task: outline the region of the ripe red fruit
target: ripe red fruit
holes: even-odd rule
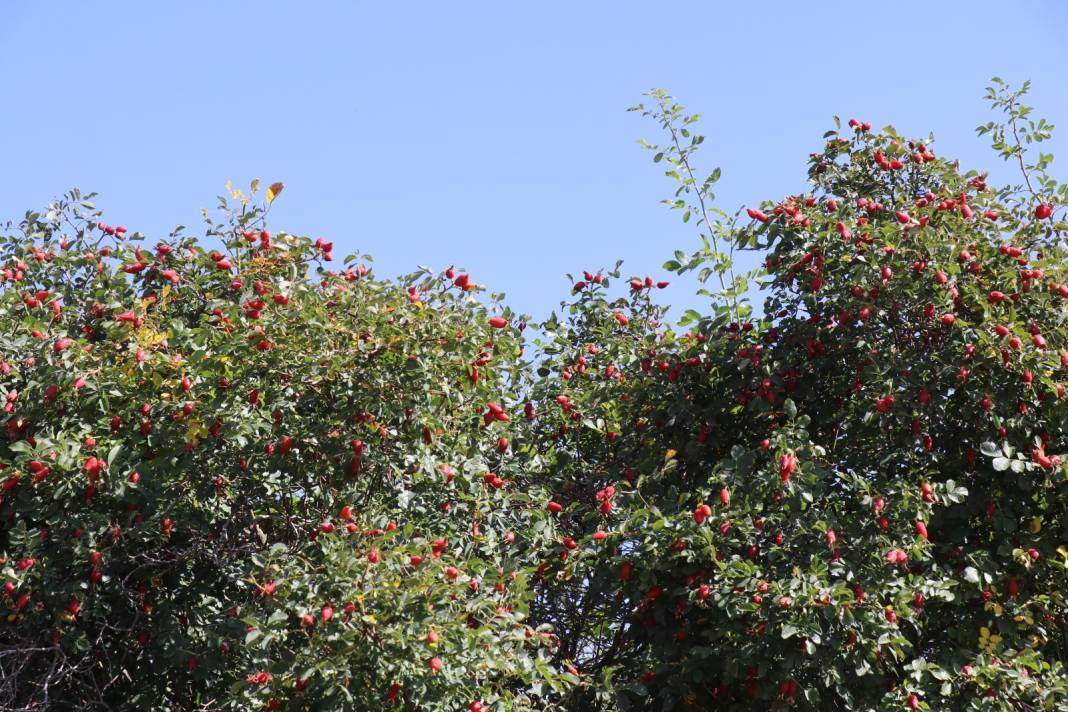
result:
[[[910,709],[915,710],[920,709],[920,704],[919,699],[916,694],[909,694],[907,698],[907,704]]]
[[[488,324],[493,328],[497,329],[501,329],[505,328],[508,324],[508,320],[503,317],[497,316],[492,317],[488,320]]]
[[[706,518],[712,514],[712,510],[710,506],[706,504],[702,504],[693,511],[694,521],[699,525],[703,524]]]
[[[719,495],[720,502],[724,506],[729,506],[731,497],[729,488],[724,487],[720,490]]]
[[[780,479],[783,483],[788,482],[792,474],[796,470],[797,464],[797,458],[791,453],[786,453],[780,457]]]
[[[1053,206],[1049,204],[1043,203],[1036,207],[1035,212],[1035,217],[1040,220],[1049,218],[1052,214],[1053,210]]]
[[[432,672],[436,672],[440,671],[443,667],[443,662],[439,657],[434,657],[429,660],[429,666]]]
[[[554,514],[558,513],[562,511],[563,507],[560,503],[550,500],[546,506],[549,512]]]
[[[915,521],[915,527],[916,533],[924,539],[927,540],[928,538],[928,534],[926,526],[923,521]]]

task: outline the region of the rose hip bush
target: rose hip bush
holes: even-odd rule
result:
[[[809,156],[809,190],[727,215],[712,205],[719,171],[697,178],[695,120],[662,91],[637,109],[662,125],[666,142],[648,146],[677,187],[667,204],[701,232],[700,250],[676,253],[665,271],[696,275],[711,303],[707,314],[688,310],[673,329],[657,299],[668,281],[611,268],[575,275],[561,309],[539,324],[510,310],[484,277],[453,268],[383,279],[363,254],[335,263],[330,242],[267,229],[266,216],[282,185],[228,192],[200,240],[180,228],[161,240],[105,223],[88,196],[75,192],[0,232],[3,423],[0,518],[0,708],[80,709],[716,710],[721,709],[1068,709],[1066,408],[1068,281],[1064,244],[1068,189],[1046,173],[1052,157],[1027,151],[1053,128],[1020,103],[1023,93],[996,81],[988,94],[1000,118],[980,128],[1021,181],[1003,187],[936,154],[932,144],[854,120],[827,133],[822,151]],[[765,265],[746,276],[734,273],[733,255],[759,250]]]

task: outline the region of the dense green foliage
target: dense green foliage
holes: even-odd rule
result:
[[[0,375],[6,437],[0,447],[0,581],[8,625],[0,630],[0,709],[699,710],[730,709],[1068,709],[1068,517],[1066,372],[1068,365],[1065,187],[1046,174],[1052,157],[1024,150],[1050,134],[1009,88],[997,81],[989,96],[1003,118],[979,129],[1021,173],[1021,185],[998,187],[932,152],[932,146],[857,122],[833,130],[810,160],[810,189],[731,217],[711,207],[718,170],[703,181],[694,176],[695,120],[662,91],[638,110],[660,122],[668,141],[650,148],[678,189],[666,203],[701,232],[701,248],[663,266],[715,284],[708,315],[688,311],[675,329],[652,297],[668,284],[611,270],[584,274],[558,313],[535,325],[460,269],[380,279],[360,254],[335,267],[329,242],[267,230],[266,215],[281,186],[228,193],[199,241],[180,228],[160,241],[102,223],[96,207],[77,191],[1,232]],[[765,268],[744,277],[732,272],[735,249],[764,252]],[[758,315],[747,300],[754,282],[767,297]]]

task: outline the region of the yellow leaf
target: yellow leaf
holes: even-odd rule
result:
[[[270,185],[267,190],[266,197],[269,206],[273,201],[284,189],[284,184],[281,182],[275,182]]]
[[[260,182],[260,179],[256,178],[251,181],[250,186],[250,193],[254,195],[258,190]]]
[[[665,461],[669,461],[676,457],[678,451],[674,449],[668,449],[665,454]]]
[[[207,431],[202,421],[195,418],[193,418],[188,421],[185,439],[188,441],[195,442],[200,440],[201,438]]]

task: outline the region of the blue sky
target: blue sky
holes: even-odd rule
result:
[[[805,190],[805,156],[818,148],[833,115],[865,119],[917,137],[934,131],[941,155],[958,155],[964,165],[1005,173],[972,129],[989,116],[982,94],[990,75],[1033,80],[1032,102],[1054,123],[1067,124],[1068,3],[1054,2],[624,2],[220,2],[86,2],[0,4],[4,99],[0,127],[0,219],[16,218],[74,186],[97,191],[108,221],[160,237],[178,223],[196,227],[201,207],[211,207],[229,179],[242,186],[255,177],[287,184],[272,213],[272,228],[333,240],[337,256],[357,249],[374,254],[378,271],[393,276],[420,265],[467,267],[478,282],[507,293],[515,309],[545,316],[568,290],[564,274],[624,262],[625,272],[663,277],[660,266],[676,250],[696,247],[693,231],[657,202],[672,188],[635,139],[658,139],[656,126],[624,111],[649,87],[666,87],[703,118],[702,170],[723,167],[717,203],[725,210]],[[701,307],[694,285],[678,282],[659,296],[678,307]],[[1063,131],[1052,148],[1066,146]]]

